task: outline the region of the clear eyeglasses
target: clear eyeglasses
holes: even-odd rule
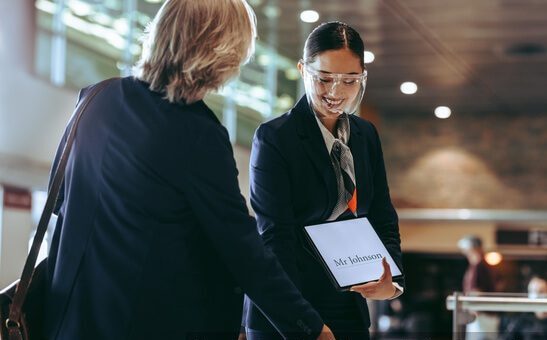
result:
[[[306,95],[309,103],[317,112],[342,113],[352,114],[356,112],[360,104],[366,89],[367,77],[368,72],[365,68],[362,73],[332,73],[319,71],[301,61],[304,67],[303,77]],[[323,99],[328,96],[327,102]]]
[[[366,68],[361,74],[331,73],[323,72],[316,70],[309,65],[305,65],[305,71],[311,78],[315,84],[330,87],[342,85],[346,87],[356,87],[362,85],[367,81],[367,72]]]

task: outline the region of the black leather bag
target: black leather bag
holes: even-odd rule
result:
[[[85,110],[95,95],[115,78],[98,83],[80,103],[76,109],[74,120],[57,167],[39,223],[20,279],[0,291],[0,340],[34,340],[43,338],[44,310],[45,287],[47,272],[47,259],[42,261],[39,265],[35,267],[39,251],[58,197],[59,192],[63,182],[66,165],[73,143],[78,124]]]
[[[23,306],[20,320],[14,323],[9,319],[10,307],[12,305],[16,290],[17,285],[20,279],[13,283],[0,292],[0,319],[3,323],[0,325],[1,333],[1,339],[39,339],[42,337],[43,317],[45,280],[46,270],[46,261],[44,260],[35,268]],[[9,329],[17,328],[21,334],[16,337],[10,336]]]

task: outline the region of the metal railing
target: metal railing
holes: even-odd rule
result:
[[[458,340],[463,339],[463,335],[460,330],[461,319],[463,315],[462,311],[487,312],[547,312],[547,298],[529,298],[524,294],[498,293],[483,293],[479,295],[464,295],[458,291],[447,297],[446,302],[447,309],[453,311],[453,320],[452,332],[454,340]]]
[[[407,221],[468,221],[507,222],[534,223],[539,223],[544,225],[547,221],[547,210],[529,210],[473,209],[398,209],[399,219]]]

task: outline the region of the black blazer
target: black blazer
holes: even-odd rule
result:
[[[90,104],[81,121],[67,168],[64,185],[57,209],[58,219],[48,260],[49,278],[47,292],[45,336],[49,339],[164,339],[236,338],[240,326],[243,292],[250,295],[282,332],[298,332],[313,339],[320,332],[323,322],[290,281],[271,252],[265,250],[238,186],[236,165],[226,130],[202,101],[189,105],[173,104],[148,89],[148,84],[130,77],[111,82]],[[64,146],[66,132],[59,149]],[[60,154],[58,150],[55,167]]]
[[[255,133],[250,163],[251,203],[256,214],[259,230],[267,246],[273,250],[289,275],[312,305],[317,298],[325,295],[354,294],[349,292],[339,293],[335,290],[303,236],[303,226],[327,221],[336,203],[337,197],[337,183],[329,154],[315,117],[304,95],[293,109],[281,116],[261,125]],[[357,116],[350,115],[350,138],[348,143],[353,155],[357,187],[357,214],[368,218],[396,263],[402,268],[398,218],[390,198],[380,141],[375,127],[369,122]],[[246,303],[246,322],[248,327],[260,330],[268,330],[268,323],[253,303]],[[359,301],[365,324],[370,325],[368,312],[364,298]],[[402,278],[398,283],[404,286]]]

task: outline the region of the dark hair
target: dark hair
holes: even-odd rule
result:
[[[478,236],[474,235],[465,235],[465,236],[461,238],[458,242],[458,246],[463,249],[475,249],[482,248],[482,241]]]
[[[336,50],[346,48],[353,52],[359,59],[362,67],[364,67],[364,44],[358,32],[347,24],[336,21],[331,22],[322,23],[312,31],[306,40],[303,53],[303,60],[306,62],[313,62],[315,58],[319,53],[330,50]]]

